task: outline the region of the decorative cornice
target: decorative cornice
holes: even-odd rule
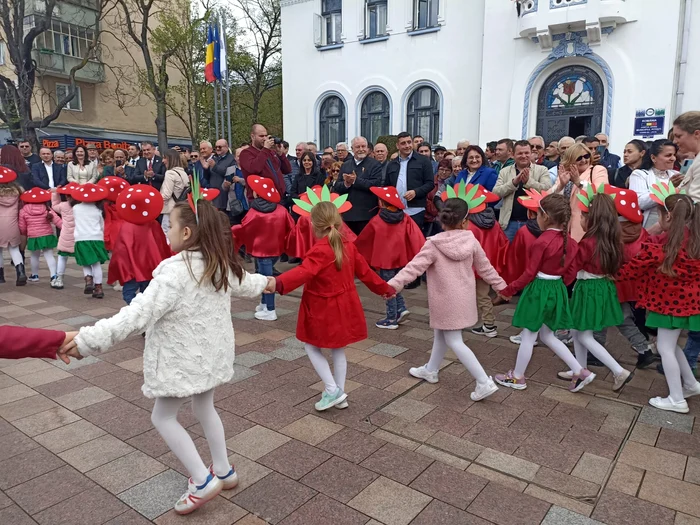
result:
[[[310,2],[313,0],[281,0],[280,3],[280,7],[285,7],[293,5],[303,3]]]

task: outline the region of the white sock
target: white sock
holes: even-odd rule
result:
[[[315,370],[325,385],[325,391],[329,394],[334,394],[337,390],[339,388],[331,371],[327,360],[319,348],[310,344],[306,343],[305,348],[307,354]]]
[[[451,331],[442,331],[447,346],[452,349],[460,361],[480,385],[488,381],[488,376],[480,363],[474,354],[468,346],[464,344],[461,330],[455,330]]]
[[[336,385],[342,390],[344,391],[347,371],[347,361],[344,349],[334,349],[331,351],[333,362],[333,374]]]
[[[102,268],[101,264],[98,262],[91,266],[92,275],[93,275],[94,284],[102,284],[103,274]]]
[[[606,348],[599,344],[595,339],[591,330],[580,332],[576,330],[572,330],[573,339],[575,352],[577,361],[583,368],[587,368],[587,353],[589,351],[600,361],[613,372],[616,377],[623,372],[623,368],[617,362],[609,353]]]
[[[13,265],[16,266],[24,263],[24,260],[21,253],[19,246],[10,246],[8,249],[12,259]]]
[[[84,266],[82,267],[83,269],[84,277],[91,276],[92,276],[92,267],[90,266]]]

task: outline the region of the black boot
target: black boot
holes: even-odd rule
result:
[[[0,283],[5,283],[6,281],[5,282],[4,272],[4,268],[0,268]]]
[[[16,265],[16,271],[17,275],[16,286],[22,286],[26,285],[27,281],[27,277],[25,272],[25,268],[24,264],[20,264]]]

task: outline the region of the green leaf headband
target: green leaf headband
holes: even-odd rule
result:
[[[458,198],[466,202],[468,206],[469,213],[477,213],[484,210],[485,206],[486,197],[480,189],[479,185],[474,185],[467,191],[465,183],[460,183],[455,186],[447,186],[446,193],[448,198]]]
[[[299,209],[300,214],[306,215],[310,215],[314,206],[321,202],[331,202],[339,209],[345,204],[348,198],[348,194],[339,195],[335,194],[331,194],[330,190],[327,185],[323,185],[319,196],[313,188],[309,188],[305,194],[304,194],[308,200],[308,202],[302,198],[298,199],[293,199],[293,201]]]
[[[191,191],[187,198],[188,198],[188,202],[195,215],[197,224],[199,224],[197,206],[198,202],[202,199],[201,192],[199,175],[195,166],[192,175],[190,175],[190,185]]]
[[[678,190],[670,180],[668,183],[663,182],[659,182],[652,185],[650,197],[656,203],[663,206],[668,211],[665,202],[669,196],[677,194],[686,194],[686,190]]]
[[[588,185],[585,193],[581,192],[577,194],[579,208],[584,212],[588,212],[591,204],[595,196],[601,194],[607,195],[614,200],[617,194],[611,193],[605,193],[605,184],[601,183],[597,188],[592,185]]]

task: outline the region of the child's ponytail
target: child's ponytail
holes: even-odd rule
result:
[[[665,207],[659,207],[660,213],[666,215],[670,213],[671,219],[668,231],[668,237],[663,249],[665,256],[663,261],[659,269],[660,272],[670,277],[675,277],[675,272],[673,266],[682,247],[685,238],[686,228],[688,228],[690,233],[688,247],[688,253],[690,256],[691,250],[695,253],[698,249],[697,235],[700,235],[700,230],[697,229],[694,223],[693,216],[696,206],[690,197],[684,194],[672,194],[665,199]]]
[[[323,201],[315,205],[311,211],[311,221],[318,237],[327,236],[330,245],[333,250],[335,257],[335,265],[338,270],[341,270],[343,262],[345,256],[342,236],[339,231],[342,226],[342,220],[337,208],[333,203]]]

